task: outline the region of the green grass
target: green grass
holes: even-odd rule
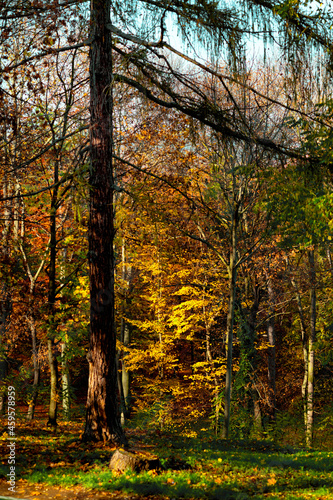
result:
[[[153,432],[146,433],[132,429],[128,431],[131,443],[158,455],[163,463],[170,463],[171,459],[192,466],[186,470],[165,470],[161,472],[153,471],[137,474],[129,472],[122,475],[114,474],[107,468],[112,451],[107,445],[85,445],[77,440],[83,424],[70,424],[61,426],[61,432],[55,436],[46,428],[31,427],[23,423],[17,429],[17,446],[18,460],[16,472],[18,478],[24,478],[32,482],[74,488],[77,484],[89,489],[139,494],[143,496],[155,494],[170,498],[201,499],[278,499],[333,499],[333,452],[316,450],[307,451],[286,446],[279,446],[267,441],[225,441],[215,438],[207,431],[198,432],[196,437],[187,437],[178,433],[168,432],[158,436]],[[6,458],[2,457],[0,472],[4,478],[7,472],[6,465]],[[2,435],[0,443],[6,447],[6,435]]]

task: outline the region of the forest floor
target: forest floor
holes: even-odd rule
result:
[[[175,429],[161,432],[139,428],[126,429],[131,446],[144,453],[157,454],[165,470],[118,474],[111,472],[108,466],[114,448],[104,444],[84,444],[79,440],[83,429],[83,420],[67,423],[61,421],[56,432],[47,427],[45,419],[27,423],[23,418],[17,420],[15,430],[15,493],[8,490],[9,457],[11,441],[7,433],[7,420],[1,421],[0,434],[0,496],[29,500],[35,498],[46,500],[53,498],[69,500],[81,500],[85,499],[106,500],[206,499],[211,500],[282,499],[288,500],[299,499],[333,500],[333,451],[307,450],[286,445],[280,446],[269,441],[222,440],[214,437],[208,429],[201,428],[195,431]]]

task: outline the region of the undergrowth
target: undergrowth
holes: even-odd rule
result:
[[[123,474],[112,473],[107,466],[114,450],[111,446],[103,444],[84,444],[79,440],[83,427],[83,422],[61,423],[56,434],[40,422],[28,423],[19,419],[16,431],[17,462],[16,467],[17,478],[23,478],[35,483],[44,483],[70,488],[80,485],[88,489],[107,491],[118,491],[142,495],[160,495],[165,498],[204,499],[290,499],[333,499],[333,452],[319,449],[308,451],[292,444],[276,443],[271,440],[231,439],[227,441],[214,436],[208,425],[200,423],[191,434],[186,427],[177,426],[176,431],[145,430],[135,426],[135,421],[131,428],[127,428],[127,434],[132,446],[157,455],[166,468],[161,471],[149,471],[138,474],[131,472]],[[8,472],[7,435],[5,431],[0,438],[1,454],[0,476],[5,479]],[[184,470],[167,469],[169,463],[186,463]]]

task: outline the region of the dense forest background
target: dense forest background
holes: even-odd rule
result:
[[[92,65],[93,21],[84,2],[38,2],[1,2],[0,177],[1,188],[0,245],[0,410],[5,413],[7,385],[15,386],[21,410],[32,421],[37,403],[48,408],[50,424],[77,416],[79,403],[84,414],[92,347],[89,328],[92,313],[101,314],[114,308],[116,343],[115,411],[123,426],[130,418],[161,431],[179,426],[191,436],[204,421],[218,435],[244,438],[280,435],[299,444],[312,445],[314,432],[318,439],[331,431],[332,407],[333,274],[332,259],[332,145],[331,16],[328,5],[304,2],[245,2],[240,6],[221,5],[217,2],[168,2],[159,1],[114,3],[104,19],[112,47],[111,83],[101,91],[112,104],[112,150],[107,159],[112,163],[111,197],[113,208],[108,243],[114,271],[92,298],[90,262],[99,260],[98,245],[91,250],[91,195],[93,191],[91,151],[99,141],[93,136],[91,91],[95,73]],[[95,3],[97,13],[110,5]],[[100,206],[100,215],[109,212],[109,205]]]

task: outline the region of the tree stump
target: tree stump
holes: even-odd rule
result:
[[[124,449],[117,449],[113,454],[111,458],[109,466],[111,470],[118,472],[124,472],[127,470],[131,470],[137,472],[148,470],[153,470],[161,468],[161,464],[159,460],[156,456],[146,455],[141,452],[122,450]]]

